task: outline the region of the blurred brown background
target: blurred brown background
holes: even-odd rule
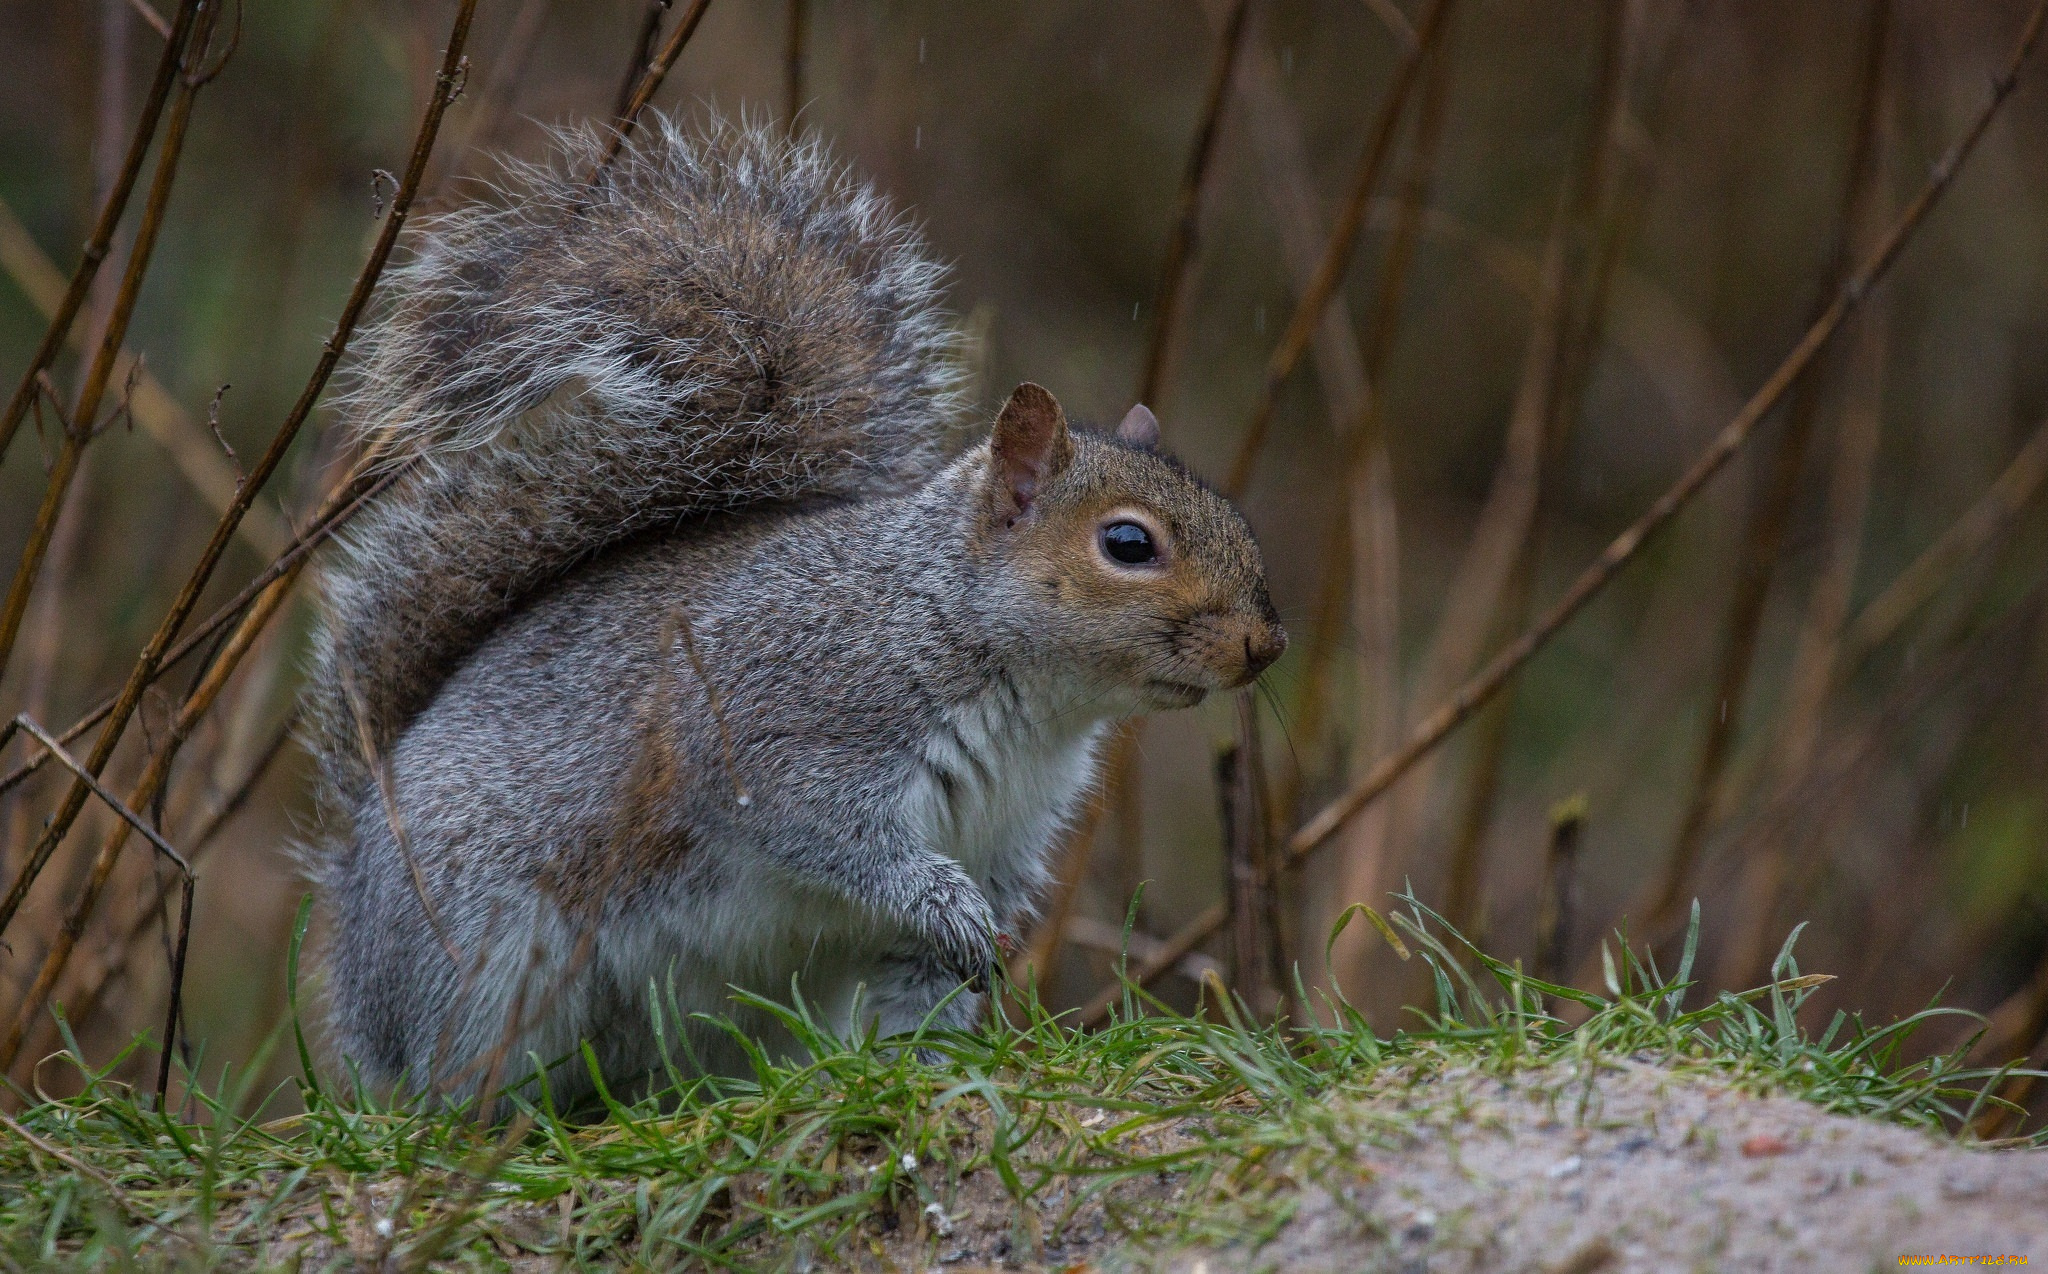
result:
[[[1562,939],[1563,973],[1598,979],[1597,938],[1629,912],[1638,933],[1659,892],[1703,904],[1702,974],[1713,985],[1755,985],[1797,921],[1802,969],[1840,974],[1818,1000],[1884,1020],[1942,1000],[1992,1013],[1998,1061],[2038,1046],[2048,999],[2048,619],[2038,585],[2048,553],[2037,428],[2048,409],[2048,89],[2025,82],[1880,290],[1744,452],[1517,681],[1285,887],[1284,927],[1307,976],[1323,980],[1324,935],[1343,904],[1411,885],[1499,955],[1537,966],[1554,806],[1581,795],[1585,816]],[[2020,3],[1464,0],[1422,63],[1354,260],[1313,352],[1289,381],[1245,502],[1295,643],[1269,680],[1264,759],[1282,832],[1366,770],[1656,498],[1781,359],[1827,297],[1842,243],[1862,254],[1976,112],[2029,7]],[[199,101],[183,166],[127,345],[145,360],[125,416],[89,447],[0,689],[0,708],[62,726],[117,686],[210,531],[236,468],[262,447],[303,383],[379,222],[373,171],[401,169],[454,8],[443,0],[271,0],[242,14],[240,45]],[[948,259],[983,408],[1024,377],[1047,383],[1078,414],[1112,422],[1135,394],[1172,217],[1228,0],[816,3],[802,5],[801,122],[916,212]],[[1171,448],[1220,481],[1423,8],[1416,0],[1255,0],[1221,123],[1186,306],[1157,408]],[[162,44],[130,0],[0,2],[0,367],[10,388],[45,326],[35,296],[69,273]],[[1105,983],[1130,889],[1148,879],[1138,930],[1166,935],[1221,895],[1221,834],[1213,760],[1235,717],[1222,700],[1142,727],[1133,799],[1111,802],[1045,987],[1055,1004],[1079,1004]],[[427,186],[426,207],[474,197],[492,151],[539,155],[549,127],[610,114],[644,16],[642,0],[485,0]],[[305,775],[288,745],[201,858],[188,1021],[209,1066],[244,1056],[280,1018]],[[307,616],[296,601],[183,755],[163,817],[171,842],[188,848],[267,753],[290,708]],[[95,1057],[161,1018],[165,953],[146,906],[160,883],[137,841],[59,993]],[[790,4],[717,0],[656,101],[662,110],[783,115]],[[323,408],[265,492],[197,613],[240,589],[317,503],[336,455]],[[60,849],[0,954],[10,1012],[108,818],[93,808]],[[1343,988],[1387,1031],[1429,987],[1360,928],[1336,947]],[[57,438],[27,424],[0,465],[0,562],[15,567]],[[9,881],[62,787],[50,772],[0,798],[0,860]],[[148,703],[109,773],[125,790],[164,711]],[[1378,445],[1352,445],[1367,384]],[[1159,993],[1192,1005],[1194,983],[1171,974]],[[82,372],[69,354],[52,371],[67,394]]]

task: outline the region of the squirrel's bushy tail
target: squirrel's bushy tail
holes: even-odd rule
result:
[[[581,180],[599,144],[595,133],[569,137],[553,165],[514,168],[502,201],[426,219],[409,263],[387,275],[383,313],[364,334],[348,412],[367,445],[412,469],[351,526],[327,570],[308,706],[331,814],[344,812],[368,789],[367,756],[387,751],[463,657],[536,588],[622,538],[699,513],[809,497],[856,498],[910,487],[935,467],[957,401],[952,329],[939,307],[943,275],[913,228],[812,144],[724,121],[693,130],[653,120],[592,190]]]

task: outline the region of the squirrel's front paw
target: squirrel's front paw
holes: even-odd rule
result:
[[[949,863],[926,884],[918,901],[916,920],[922,935],[931,946],[940,966],[977,993],[987,989],[990,970],[999,959],[995,918],[983,891],[956,865]]]

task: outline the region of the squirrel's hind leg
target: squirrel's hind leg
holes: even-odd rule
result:
[[[865,980],[854,998],[852,1033],[856,1038],[872,1028],[881,1041],[932,1031],[973,1031],[983,1019],[985,996],[967,989],[956,974],[947,971],[933,955],[922,952],[903,952],[884,957]],[[930,1048],[918,1047],[919,1058],[931,1063],[944,1059]]]

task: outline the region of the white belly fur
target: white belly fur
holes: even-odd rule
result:
[[[782,1033],[772,1019],[738,1009],[729,998],[731,985],[749,986],[775,1000],[786,1000],[793,974],[820,1020],[844,1036],[865,1030],[858,998],[902,936],[836,899],[771,884],[769,876],[738,884],[735,893],[677,899],[674,908],[653,908],[644,922],[609,933],[602,952],[622,985],[673,986],[680,1009],[732,1015],[776,1054]],[[1020,925],[1048,881],[1052,846],[1093,777],[1095,754],[1105,726],[1098,720],[1070,720],[1054,710],[1033,716],[1021,714],[1008,697],[986,696],[956,709],[927,743],[928,767],[916,767],[901,797],[905,819],[930,849],[958,861],[987,893],[1000,925]],[[745,1061],[720,1034],[691,1032],[715,1070],[745,1071]],[[954,777],[949,786],[931,772],[936,766]],[[710,932],[723,938],[715,947],[701,941]]]
[[[905,816],[932,850],[958,861],[984,889],[1014,881],[1033,893],[1042,882],[1050,843],[1092,779],[1095,753],[1103,728],[1097,720],[1073,720],[1055,708],[1036,714],[1020,711],[1011,697],[994,691],[953,709],[946,719],[950,729],[935,731],[925,746],[929,766],[914,777],[903,797]],[[1026,902],[1025,898],[990,897],[999,914]],[[932,771],[944,770],[953,780],[943,783]]]

